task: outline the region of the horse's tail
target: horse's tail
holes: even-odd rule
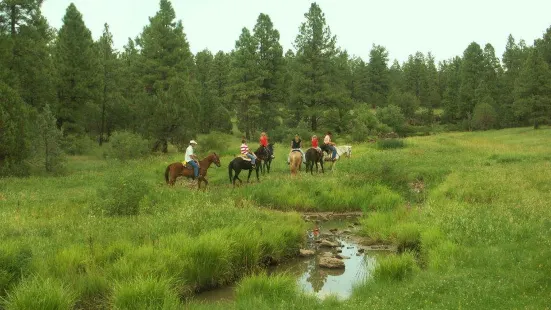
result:
[[[168,184],[169,182],[169,177],[170,165],[168,165],[165,171],[165,175],[164,173],[166,183]]]
[[[233,168],[232,170],[232,163],[234,162],[230,162],[228,166],[229,176],[230,183],[232,183],[233,174],[232,172]]]

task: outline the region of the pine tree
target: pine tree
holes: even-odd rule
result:
[[[460,98],[461,76],[462,59],[459,57],[454,57],[442,67],[442,74],[445,76],[446,86],[443,92],[442,103],[444,110],[443,120],[446,122],[450,122],[454,123],[461,119],[460,108]]]
[[[53,85],[54,81],[52,76],[53,68],[50,45],[54,35],[47,22],[40,12],[41,1],[33,0],[9,0],[0,4],[0,26],[10,30],[4,34],[0,48],[6,53],[0,62],[4,61],[5,75],[5,81],[19,93],[24,101],[37,109],[47,103],[55,103],[55,93]],[[3,26],[2,20],[6,21]]]
[[[434,109],[438,108],[441,104],[441,100],[439,82],[438,72],[435,64],[435,60],[431,53],[429,52],[426,59],[426,81],[425,79],[426,97],[423,106],[426,110],[426,122],[430,124],[433,122],[434,113]]]
[[[541,56],[547,63],[550,67],[551,65],[551,27],[548,27],[542,38],[536,40],[535,43],[535,47],[538,49]]]
[[[515,113],[521,120],[528,121],[533,125],[535,129],[539,128],[540,124],[550,121],[551,105],[551,84],[548,82],[551,81],[551,72],[549,66],[544,60],[537,48],[532,48],[516,82],[515,89],[515,100],[514,105]]]
[[[260,97],[263,92],[262,84],[263,82],[263,76],[259,69],[258,41],[250,32],[247,28],[243,28],[240,36],[236,43],[233,58],[233,64],[232,79],[233,83],[231,88],[232,100],[237,108],[237,121],[238,127],[245,135],[247,139],[251,138],[254,132],[260,128],[260,117],[261,113],[260,102]]]
[[[231,57],[227,54],[221,51],[219,51],[214,57],[213,62],[211,67],[210,78],[211,79],[209,83],[213,90],[216,101],[220,103],[228,113],[233,114],[234,108],[229,97],[228,90],[230,86],[231,82]]]
[[[4,83],[0,81],[0,110],[0,176],[9,175],[24,175],[29,172],[24,161],[30,157],[30,142],[31,130],[29,121],[30,117],[29,109],[15,90]]]
[[[57,89],[59,104],[57,109],[58,125],[63,129],[65,134],[81,134],[85,132],[88,122],[98,123],[98,119],[90,117],[90,111],[98,108],[100,82],[99,67],[98,59],[90,31],[84,24],[81,13],[77,9],[75,5],[71,3],[67,9],[63,19],[63,23],[58,35],[55,50],[55,60],[58,76],[58,85]]]
[[[309,11],[305,15],[306,21],[302,23],[299,29],[299,33],[295,41],[295,47],[297,51],[296,57],[292,96],[296,111],[300,111],[300,117],[308,120],[312,131],[317,131],[318,127],[318,122],[321,117],[322,113],[330,104],[330,97],[332,92],[332,88],[329,79],[331,68],[331,62],[338,52],[335,46],[336,42],[336,37],[332,35],[330,29],[326,24],[325,17],[320,7],[315,2],[311,4]]]
[[[355,66],[353,74],[354,80],[353,98],[359,102],[364,103],[368,103],[369,101],[370,90],[369,89],[369,78],[368,67],[366,63],[359,57]]]
[[[460,98],[459,115],[461,119],[471,120],[474,107],[476,104],[475,92],[483,78],[484,70],[484,57],[483,52],[479,45],[475,42],[472,42],[464,52],[461,70],[461,81],[459,93]]]
[[[398,61],[394,60],[389,70],[390,89],[396,91],[402,91],[404,88],[404,75],[401,67]]]
[[[113,48],[113,38],[110,32],[108,24],[104,24],[104,30],[97,45],[99,51],[101,70],[101,82],[102,86],[101,101],[101,120],[99,132],[99,145],[101,146],[104,141],[109,128],[113,127],[115,120],[114,119],[117,101],[121,99],[119,88],[119,65],[116,53]]]
[[[197,133],[200,117],[196,85],[191,75],[194,68],[194,62],[181,21],[174,22],[176,16],[171,3],[167,0],[160,0],[160,10],[150,19],[150,24],[146,26],[137,41],[140,51],[137,64],[141,85],[144,91],[137,100],[142,116],[139,131],[145,136],[155,141],[155,148],[167,153],[168,142],[172,141],[180,148],[185,147],[189,138]]]
[[[59,173],[63,171],[65,160],[65,155],[61,147],[61,142],[63,138],[62,132],[56,126],[57,121],[50,108],[49,105],[45,105],[37,119],[36,138],[35,143],[33,143],[33,150],[39,153],[34,155],[38,157],[43,166],[48,173]]]
[[[263,131],[271,130],[279,125],[278,118],[279,112],[282,105],[282,87],[284,71],[283,50],[279,42],[279,32],[274,28],[269,16],[265,14],[260,14],[253,30],[255,39],[258,43],[259,70],[262,76],[262,92],[260,96],[260,109],[261,127]]]
[[[384,105],[386,103],[390,88],[388,61],[388,51],[382,46],[373,44],[370,54],[370,59],[367,67],[368,89],[368,101],[371,105],[378,106]]]
[[[420,100],[421,104],[425,104],[427,101],[427,82],[426,84],[427,75],[426,60],[424,54],[418,51],[415,55],[410,55],[407,62],[403,65],[404,79],[404,91],[412,93]]]

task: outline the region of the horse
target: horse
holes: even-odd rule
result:
[[[293,151],[290,155],[290,167],[291,175],[293,175],[293,176],[297,174],[297,170],[301,170],[300,169],[302,162],[302,154],[298,151]]]
[[[321,165],[322,173],[324,173],[323,160],[323,153],[319,151],[315,148],[310,148],[306,151],[305,155],[306,163],[306,172],[310,171],[313,176],[313,167],[315,163],[316,169],[316,171],[319,172],[318,163]]]
[[[263,173],[263,168],[262,166],[268,158],[269,156],[268,150],[267,152],[266,148],[261,145],[258,148],[254,153],[257,158],[256,159],[256,165],[259,166],[260,171]]]
[[[260,170],[263,175],[265,174],[265,168],[268,173],[269,173],[271,165],[272,160],[271,153],[273,156],[273,143],[269,143],[267,147],[260,146],[255,152],[254,152],[257,157],[257,163],[260,167]]]
[[[344,145],[346,146],[335,146],[337,150],[338,155],[340,156],[344,155],[348,158],[352,157],[351,156],[351,152],[352,146],[348,145]]]
[[[173,186],[178,176],[183,176],[189,178],[193,178],[194,176],[193,166],[189,165],[184,166],[181,162],[176,162],[167,166],[165,173],[165,180],[167,184]],[[221,166],[219,157],[216,153],[212,153],[199,162],[198,188],[201,189],[201,182],[205,182],[205,188],[208,184],[206,177],[208,169],[213,162],[217,167]]]
[[[248,178],[247,179],[247,184],[249,182],[253,168],[252,167],[252,162],[245,159],[239,156],[231,161],[228,166],[229,176],[230,182],[235,187],[236,180],[239,180],[242,185],[242,180],[238,177],[242,169],[243,170],[249,170]],[[256,177],[258,182],[260,182],[259,177],[259,173],[260,165],[256,164]],[[235,171],[235,175],[232,176],[233,171]]]

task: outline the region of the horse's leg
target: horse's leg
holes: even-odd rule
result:
[[[259,172],[257,167],[256,172],[257,182],[260,183],[259,176]]]
[[[252,167],[250,170],[249,168],[248,178],[247,179],[247,183],[251,182],[250,181],[250,177],[252,172]],[[257,169],[257,173],[258,175],[258,171]]]

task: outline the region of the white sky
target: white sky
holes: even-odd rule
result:
[[[496,50],[497,57],[501,58],[509,34],[513,35],[517,41],[522,38],[530,45],[551,26],[551,0],[526,0],[522,1],[472,0],[455,1],[443,0],[393,0],[379,1],[357,0],[317,0],[332,31],[337,37],[337,44],[352,55],[360,56],[367,61],[373,43],[387,47],[390,60],[397,59],[401,62],[407,60],[408,55],[419,51],[426,53],[430,50],[438,61],[461,55],[470,42],[475,41],[482,46],[490,42]],[[312,1],[296,0],[171,0],[177,16],[181,20],[193,54],[206,48],[215,53],[220,49],[227,52],[233,49],[243,27],[253,28],[260,13],[268,14],[281,36],[280,42],[285,50],[290,49]],[[67,6],[73,1],[82,15],[95,40],[101,35],[104,22],[108,23],[113,34],[115,47],[120,50],[126,44],[128,37],[135,38],[149,22],[148,17],[155,15],[159,8],[159,0],[45,0],[42,9],[51,26],[60,29]]]

